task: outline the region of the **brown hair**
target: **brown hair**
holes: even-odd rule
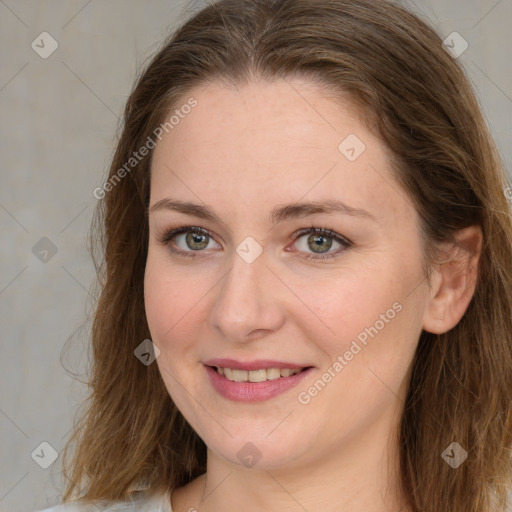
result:
[[[446,51],[439,36],[425,22],[402,7],[385,0],[221,0],[197,13],[173,34],[140,75],[126,105],[122,131],[108,176],[112,178],[195,86],[218,78],[240,85],[257,76],[269,80],[302,76],[335,91],[339,98],[349,98],[393,152],[393,173],[419,213],[425,247],[426,279],[435,261],[436,242],[452,240],[455,230],[480,224],[484,237],[477,286],[472,300],[461,321],[451,331],[438,335],[421,332],[399,433],[401,483],[413,511],[487,512],[505,509],[507,487],[511,484],[512,408],[512,214],[504,192],[508,183],[503,166],[466,75],[458,61]],[[89,403],[66,446],[64,460],[73,440],[78,449],[63,472],[69,481],[63,500],[127,499],[129,491],[141,484],[155,492],[168,491],[185,484],[206,471],[206,447],[171,401],[156,364],[145,366],[133,355],[136,347],[150,335],[145,315],[143,285],[148,239],[147,209],[149,198],[151,156],[146,157],[114,184],[97,206],[96,228],[91,233],[91,243],[100,243],[105,255],[100,264],[95,260],[101,290],[92,327],[93,366],[91,370]],[[467,461],[454,470],[440,456],[447,446],[456,441],[469,453]]]

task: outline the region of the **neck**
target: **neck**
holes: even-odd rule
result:
[[[398,422],[386,423],[384,416],[370,427],[364,432],[354,434],[350,439],[346,439],[327,453],[286,468],[247,468],[229,462],[208,449],[207,472],[192,483],[186,496],[180,495],[178,512],[197,509],[203,512],[215,512],[237,509],[252,512],[264,510],[269,512],[306,511],[338,512],[345,509],[354,512],[404,512],[408,510],[400,490],[398,468]]]

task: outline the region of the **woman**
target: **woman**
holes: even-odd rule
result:
[[[449,46],[425,23],[401,7],[384,0],[223,0],[203,10],[176,32],[142,73],[126,105],[123,129],[107,181],[95,191],[106,262],[100,269],[101,292],[93,328],[92,398],[72,438],[78,446],[64,474],[70,479],[59,510],[162,510],[207,512],[236,509],[375,512],[504,511],[511,472],[512,418],[510,404],[512,381],[512,226],[506,176],[471,87]]]

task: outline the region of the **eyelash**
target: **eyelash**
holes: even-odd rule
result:
[[[346,250],[350,248],[354,245],[351,241],[333,231],[332,229],[318,228],[313,226],[309,228],[304,228],[296,232],[294,236],[298,239],[307,234],[317,234],[324,235],[328,238],[331,238],[341,244],[342,248],[332,253],[326,253],[326,255],[311,255],[305,256],[306,259],[315,260],[325,260],[335,257]],[[166,231],[165,233],[158,238],[158,241],[165,246],[169,246],[169,242],[176,236],[180,234],[192,232],[197,234],[206,235],[213,239],[211,232],[198,226],[184,225]],[[185,251],[169,247],[170,251],[181,256],[195,258],[200,251]]]

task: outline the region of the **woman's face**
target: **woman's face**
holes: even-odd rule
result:
[[[149,223],[150,235],[145,280],[145,306],[152,339],[161,352],[156,361],[171,398],[211,451],[225,461],[268,469],[305,464],[335,456],[359,438],[381,447],[401,415],[413,355],[421,332],[428,288],[422,271],[418,213],[393,179],[385,146],[348,111],[349,105],[342,106],[317,85],[296,79],[272,83],[257,82],[235,89],[216,81],[193,90],[182,103],[193,97],[198,103],[183,114],[155,147],[152,164]],[[168,230],[193,225],[201,231],[191,230],[169,237]],[[195,205],[177,208],[176,203]],[[330,231],[312,232],[312,227]],[[338,209],[328,208],[337,201]]]

